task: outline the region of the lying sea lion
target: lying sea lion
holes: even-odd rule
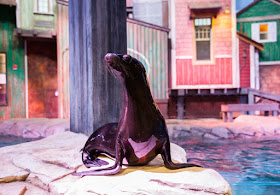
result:
[[[123,93],[124,97],[122,113],[119,123],[112,123],[105,125],[97,130],[90,136],[83,149],[83,153],[82,158],[84,163],[87,167],[104,165],[106,162],[97,158],[99,154],[104,153],[115,158],[115,164],[111,167],[75,173],[74,175],[84,176],[87,175],[110,175],[118,173],[121,169],[124,159],[129,166],[146,165],[159,154],[161,154],[165,166],[170,169],[176,169],[188,167],[201,167],[197,165],[185,163],[173,163],[171,159],[170,150],[170,143],[165,120],[156,105],[151,94],[149,84],[147,78],[145,69],[142,63],[129,55],[123,55],[108,53],[105,57],[106,64],[109,71],[119,79],[123,85]]]

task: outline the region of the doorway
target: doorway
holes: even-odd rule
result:
[[[28,71],[28,112],[29,118],[58,118],[58,91],[57,68],[57,49],[55,41],[39,40],[28,40],[27,43],[27,49]]]

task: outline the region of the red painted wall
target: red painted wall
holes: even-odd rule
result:
[[[239,39],[239,57],[240,75],[240,87],[250,87],[250,44],[245,42],[244,41]],[[244,59],[244,54],[247,57],[245,58]]]
[[[232,84],[232,59],[230,58],[216,58],[215,63],[215,65],[193,65],[191,59],[177,59],[176,62],[177,81],[176,84],[179,85],[207,85],[228,84]]]

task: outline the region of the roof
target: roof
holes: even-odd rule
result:
[[[194,18],[198,16],[207,15],[214,15],[216,17],[217,14],[221,8],[222,7],[220,3],[216,2],[202,2],[196,3],[192,2],[188,4],[188,6],[191,11],[191,18]]]
[[[242,40],[252,45],[260,51],[264,50],[264,45],[257,42],[253,40],[244,34],[240,32],[237,31],[237,37]]]
[[[237,14],[237,16],[243,13],[249,9],[250,8],[257,4],[257,3],[261,1],[262,0],[254,0],[253,2],[238,12],[237,12],[236,16]],[[276,4],[280,5],[280,0],[269,0],[272,2]]]
[[[195,3],[193,2],[188,4],[190,9],[215,9],[219,8],[217,9],[221,8],[221,4],[217,2],[203,2]]]
[[[127,22],[128,22],[141,25],[155,29],[167,32],[171,31],[170,30],[170,29],[160,26],[153,24],[138,20],[130,18],[127,18]]]
[[[56,0],[57,3],[60,4],[64,5],[68,5],[68,0]]]

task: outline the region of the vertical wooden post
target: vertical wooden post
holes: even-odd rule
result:
[[[109,122],[118,122],[122,108],[122,88],[121,83],[106,70],[104,59],[105,54],[109,52],[120,53],[126,53],[127,49],[126,36],[126,0],[82,0],[84,1],[69,0],[69,35],[70,41],[69,43],[70,61],[70,131],[83,133],[89,135],[97,128]]]
[[[185,91],[181,89],[178,90],[177,103],[177,119],[184,119],[185,117]]]

